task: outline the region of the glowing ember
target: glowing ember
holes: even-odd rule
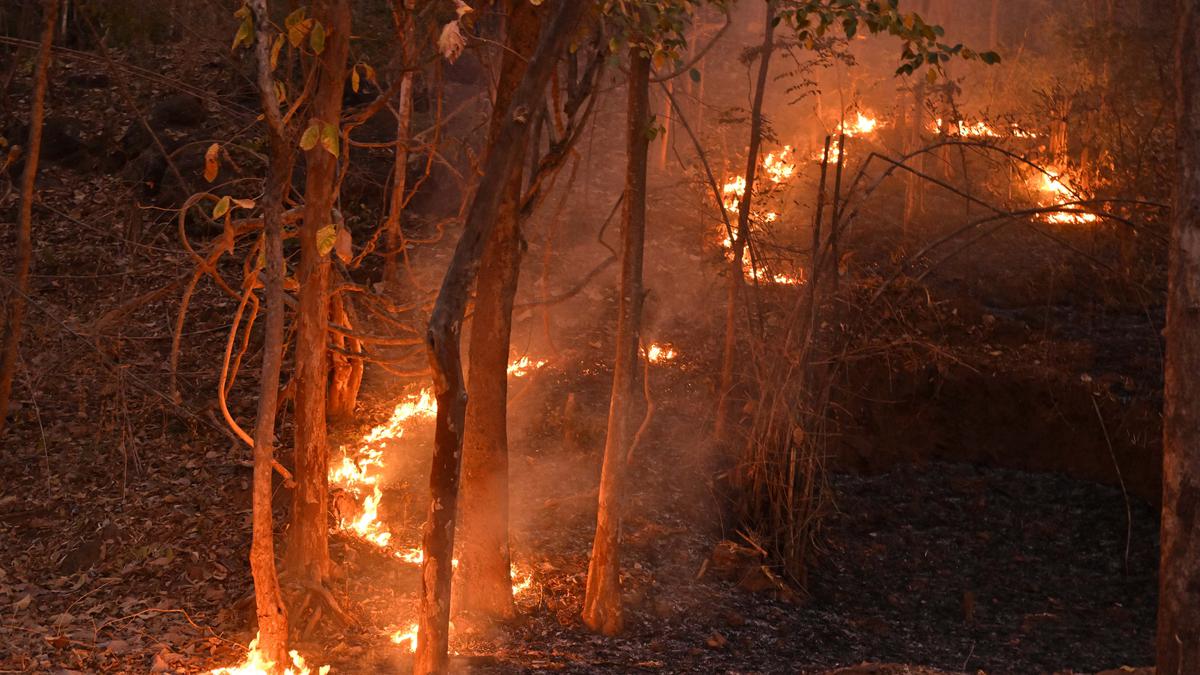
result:
[[[514,361],[509,364],[507,370],[508,375],[519,378],[527,375],[530,373],[543,367],[547,364],[547,360],[533,360],[526,356],[522,356],[521,358]]]
[[[410,652],[415,652],[418,644],[418,633],[419,627],[417,623],[413,623],[404,629],[397,630],[391,637],[391,642],[398,645],[407,645]]]
[[[242,664],[232,667],[219,668],[210,671],[210,675],[270,675],[273,671],[274,662],[268,661],[258,649],[258,635],[250,644],[246,657]],[[289,654],[293,664],[283,670],[283,675],[311,675],[312,671],[306,664],[304,659],[293,649]],[[330,666],[321,666],[316,671],[318,675],[324,675],[330,671]]]

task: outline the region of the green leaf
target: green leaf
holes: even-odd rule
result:
[[[319,22],[315,22],[309,35],[310,46],[313,50],[315,54],[320,55],[323,51],[325,47],[326,33],[323,25]]]
[[[220,218],[230,211],[231,199],[229,196],[223,196],[214,207],[212,214],[212,218],[216,219]]]
[[[253,43],[253,36],[254,32],[252,20],[248,15],[242,21],[235,36],[230,50],[235,52],[242,43],[248,46]]]
[[[331,223],[320,229],[317,233],[316,240],[319,256],[323,257],[329,254],[333,249],[337,240],[337,226]]]
[[[299,144],[301,149],[306,151],[311,150],[317,145],[321,135],[321,123],[314,119],[303,133]]]
[[[320,140],[322,147],[332,155],[337,158],[339,154],[339,131],[337,126],[333,124],[323,124],[321,131]]]

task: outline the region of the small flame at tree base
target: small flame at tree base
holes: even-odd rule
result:
[[[272,675],[274,662],[267,660],[264,654],[258,650],[259,638],[257,634],[255,639],[250,643],[246,657],[242,664],[236,666],[219,668],[210,671],[210,675]],[[304,658],[299,655],[297,651],[291,650],[289,654],[292,664],[283,670],[283,675],[312,675],[313,671],[306,665]],[[330,666],[321,666],[315,671],[317,675],[326,675],[330,670]]]

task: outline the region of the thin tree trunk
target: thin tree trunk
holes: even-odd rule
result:
[[[364,366],[362,358],[334,352],[331,361],[331,373],[328,396],[328,418],[336,420],[344,420],[352,417],[361,385]],[[348,299],[341,293],[330,298],[330,320],[338,325],[353,328],[356,322],[351,319],[351,310]],[[359,340],[339,334],[332,334],[333,345],[349,353],[362,354],[362,344]]]
[[[446,273],[429,323],[427,341],[438,407],[430,481],[431,502],[422,535],[423,559],[418,645],[414,661],[414,674],[441,673],[447,671],[452,563],[466,404],[460,349],[460,332],[469,292],[479,266],[480,258],[512,175],[518,164],[519,148],[525,148],[530,136],[529,123],[536,111],[542,107],[545,88],[561,51],[567,44],[591,3],[560,0],[552,22],[542,32],[539,44],[516,91],[501,132],[488,152],[481,179],[467,214],[463,232]]]
[[[272,503],[272,490],[274,455],[274,435],[283,349],[284,317],[283,280],[286,275],[282,241],[283,200],[291,181],[294,151],[281,116],[270,61],[271,38],[267,0],[252,0],[256,33],[257,81],[270,141],[270,159],[263,198],[265,247],[265,320],[263,358],[253,452],[252,533],[250,565],[254,582],[258,628],[258,650],[279,668],[288,663],[288,619],[276,568]]]
[[[48,73],[52,56],[51,50],[58,11],[58,0],[44,0],[43,5],[43,27],[34,78],[34,88],[30,114],[30,128],[24,169],[22,175],[20,207],[17,230],[17,259],[13,282],[16,289],[10,294],[4,332],[3,353],[0,357],[0,436],[4,432],[14,376],[19,358],[19,348],[27,304],[26,297],[29,291],[29,277],[33,254],[32,231],[32,212],[45,112],[45,100],[48,87]]]
[[[623,628],[620,580],[620,532],[625,473],[630,436],[631,415],[636,389],[639,339],[643,298],[643,270],[647,165],[651,116],[649,98],[650,59],[637,47],[630,49],[627,118],[627,163],[622,235],[620,290],[613,383],[599,492],[597,522],[588,573],[582,618],[588,628],[606,635],[617,635]]]
[[[1200,0],[1176,0],[1179,20],[1175,76],[1177,91],[1177,176],[1174,224],[1171,239],[1166,339],[1163,493],[1159,603],[1157,638],[1157,672],[1161,675],[1180,675],[1200,672],[1200,377],[1200,234]]]
[[[413,86],[415,71],[411,70],[415,57],[406,48],[406,57],[401,65],[405,70],[402,74],[398,101],[396,147],[389,209],[385,224],[386,240],[384,279],[392,293],[398,288],[399,276],[396,259],[405,243],[402,227],[402,215],[407,189],[407,176],[413,97]],[[413,0],[394,0],[393,7],[398,40],[407,46],[412,40],[414,30],[412,17]]]
[[[470,371],[462,456],[462,512],[458,610],[505,620],[514,616],[508,531],[509,521],[507,421],[507,376],[514,297],[516,293],[522,250],[519,213],[522,185],[522,155],[520,148],[500,205],[495,225],[484,252],[478,277],[470,339]],[[526,0],[509,0],[506,42],[489,135],[489,147],[497,141],[512,102],[513,93],[523,77],[527,61],[534,51],[539,28],[538,10]]]
[[[752,105],[749,149],[745,173],[745,187],[739,206],[738,226],[732,244],[733,259],[730,263],[727,296],[725,335],[715,431],[717,438],[727,437],[729,422],[729,399],[733,393],[735,364],[737,356],[737,315],[739,308],[739,301],[745,286],[743,267],[743,258],[750,235],[750,218],[762,137],[762,111],[769,70],[771,56],[774,50],[775,2],[768,2],[767,7],[763,43],[760,49],[760,60]]]
[[[304,219],[299,231],[301,255],[297,275],[300,287],[295,354],[296,384],[295,411],[295,482],[287,561],[289,570],[297,579],[317,584],[325,583],[331,568],[328,547],[328,448],[326,438],[326,401],[328,374],[327,334],[330,262],[328,255],[320,255],[317,233],[331,222],[338,159],[320,144],[305,153],[306,169]],[[318,82],[312,105],[311,118],[323,124],[338,126],[340,122],[350,31],[350,0],[320,0],[314,4],[313,16],[326,27],[326,43],[318,63]]]

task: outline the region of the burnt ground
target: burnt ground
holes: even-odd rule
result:
[[[1118,286],[1061,256],[1030,255],[1029,241],[1014,236],[986,262],[967,257],[905,292],[923,302],[896,305],[885,335],[947,347],[954,359],[874,360],[850,375],[845,436],[830,464],[833,503],[803,592],[762,584],[761,562],[730,519],[721,480],[728,461],[706,441],[711,392],[720,313],[695,301],[720,297],[707,232],[698,233],[694,193],[676,190],[652,203],[650,337],[678,344],[679,362],[652,372],[659,413],[632,471],[625,568],[629,631],[617,640],[591,636],[578,620],[594,517],[594,497],[609,376],[611,279],[603,276],[579,298],[600,308],[556,309],[558,349],[533,338],[541,314],[520,312],[517,348],[558,353],[521,387],[514,427],[514,558],[535,580],[520,600],[520,619],[500,632],[457,627],[455,667],[480,672],[822,672],[863,662],[911,664],[893,669],[1002,673],[1083,672],[1150,663],[1154,622],[1156,522],[1153,510],[1158,379],[1156,310],[1107,290]],[[182,188],[137,181],[144,171],[101,168],[117,143],[148,157],[116,92],[81,79],[60,92],[57,106],[78,102],[78,135],[40,177],[39,233],[26,361],[0,469],[0,672],[195,672],[237,662],[252,635],[249,572],[249,454],[222,430],[213,407],[215,372],[235,303],[202,284],[185,332],[180,374],[182,405],[169,402],[165,368],[178,301],[177,286],[106,322],[105,313],[154,288],[166,288],[187,268],[163,192]],[[386,638],[412,614],[418,571],[339,535],[331,543],[341,567],[336,589],[361,625],[326,629],[299,649],[338,672],[404,672],[409,656]],[[383,509],[395,532],[412,542],[423,512],[423,440],[416,434],[403,455],[417,458],[391,478]],[[400,385],[376,375],[356,422],[336,432],[347,441],[387,415]],[[190,149],[188,170],[198,183],[203,147],[229,129],[183,121],[174,141]],[[876,284],[893,251],[888,243],[856,260],[854,275]],[[235,416],[253,415],[254,351],[231,399]],[[212,64],[170,71],[178,80],[209,72],[205,84],[222,92],[232,87]],[[579,239],[593,244],[595,222],[610,209],[597,197]],[[583,411],[566,443],[565,398],[573,392]],[[594,260],[565,257],[552,269],[573,279]],[[535,239],[531,246],[532,279],[547,249]],[[138,100],[152,100],[163,91],[134,83]],[[12,249],[6,229],[0,257],[7,269]],[[284,519],[290,494],[279,490],[277,516]],[[1132,494],[1128,520],[1121,480]]]

